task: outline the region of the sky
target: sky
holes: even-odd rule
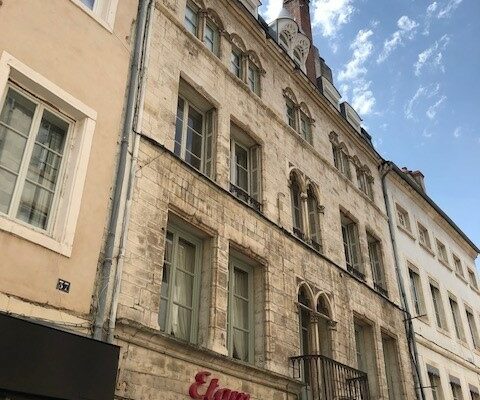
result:
[[[342,95],[356,110],[362,118],[364,128],[372,135],[375,147],[388,160],[394,161],[398,166],[420,171],[424,174],[428,195],[448,214],[479,248],[480,245],[480,0],[310,0],[314,41],[326,63],[332,68],[335,85]],[[268,21],[275,18],[281,9],[283,0],[263,0],[260,13]]]

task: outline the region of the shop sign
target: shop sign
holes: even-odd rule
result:
[[[200,371],[195,376],[195,382],[189,387],[189,394],[192,399],[199,400],[250,400],[250,394],[243,393],[226,388],[220,388],[219,383],[219,379],[215,378],[210,379],[210,381],[207,386],[207,379],[212,373],[205,371]]]

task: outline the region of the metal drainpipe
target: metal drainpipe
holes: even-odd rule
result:
[[[139,87],[141,63],[144,44],[145,26],[147,20],[149,5],[151,0],[140,0],[139,2],[135,32],[135,39],[130,69],[127,97],[125,105],[125,115],[122,128],[122,134],[115,181],[114,187],[114,191],[103,260],[101,267],[98,294],[98,303],[94,323],[93,337],[98,340],[103,340],[103,328],[105,320],[108,292],[110,285],[110,274],[115,244],[116,233],[121,206],[122,197],[130,138],[136,113],[137,97]]]
[[[404,282],[400,270],[400,266],[393,222],[386,184],[386,177],[392,169],[392,165],[391,162],[383,161],[381,168],[381,176],[383,193],[388,219],[389,228],[394,256],[395,268],[399,290],[401,295],[401,302],[406,317],[405,320],[405,327],[411,360],[412,365],[414,369],[413,377],[414,379],[417,399],[426,400],[423,388],[422,379],[419,368],[417,346],[416,347],[415,335],[408,303],[406,297]]]

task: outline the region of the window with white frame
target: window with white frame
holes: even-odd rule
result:
[[[472,287],[473,288],[477,290],[479,289],[477,280],[475,272],[472,269],[468,268],[468,270],[469,280]]]
[[[459,276],[464,277],[464,273],[462,263],[459,257],[454,254],[452,254],[453,261],[455,269],[456,272]]]
[[[204,38],[204,42],[207,48],[213,53],[218,56],[219,52],[219,31],[213,21],[207,20],[205,27]]]
[[[410,232],[411,232],[411,228],[409,216],[408,212],[402,207],[400,205],[396,204],[397,221],[399,226],[404,229]]]
[[[431,248],[431,245],[429,233],[427,229],[422,224],[418,222],[417,225],[418,225],[419,239],[420,244],[429,249]]]
[[[350,161],[348,155],[343,147],[333,144],[332,145],[333,154],[334,162],[334,166],[339,170],[341,174],[345,176],[349,179],[351,179]]]
[[[451,295],[449,295],[449,302],[452,315],[452,317],[457,338],[463,341],[465,341],[465,334],[458,304],[454,297]]]
[[[440,240],[436,239],[437,249],[437,253],[440,261],[444,263],[444,264],[448,264],[448,256],[447,251],[445,246]]]
[[[260,146],[255,142],[250,137],[234,124],[231,124],[231,172],[230,176],[231,182],[231,192],[237,197],[244,201],[251,206],[261,212],[260,192],[261,188],[260,164],[261,152]]]
[[[374,285],[376,290],[383,294],[383,295],[388,296],[386,284],[381,245],[380,241],[371,234],[367,232],[367,237],[369,257],[371,266]]]
[[[441,293],[438,287],[432,282],[430,282],[430,289],[435,315],[437,326],[442,329],[447,330],[447,326],[446,322],[445,315]]]
[[[260,96],[260,73],[259,68],[252,63],[249,63],[247,71],[247,83],[251,91],[259,96]]]
[[[356,223],[346,216],[345,214],[341,213],[341,226],[344,249],[347,268],[349,271],[353,273],[361,279],[365,279],[363,271],[363,267],[361,261],[361,256],[360,251],[358,227]]]
[[[118,4],[118,0],[72,0],[72,2],[78,5],[82,8],[91,13],[96,17],[98,17],[100,21],[105,23],[109,29],[112,29],[114,24],[115,16],[116,9]]]
[[[169,225],[166,232],[164,263],[163,267],[160,297],[160,306],[158,320],[160,330],[179,339],[195,344],[197,336],[198,316],[202,244],[201,240],[193,235],[175,226]]]
[[[4,51],[0,58],[0,229],[11,233],[68,257],[72,251],[76,225],[79,213],[96,118],[96,112]]]
[[[234,257],[230,257],[228,293],[228,309],[227,332],[227,340],[229,355],[234,358],[243,361],[251,363],[254,361],[254,295],[253,270],[251,266],[243,261]]]
[[[462,388],[461,387],[460,381],[458,378],[450,376],[450,386],[452,394],[453,400],[463,400]]]
[[[59,192],[59,183],[62,179],[63,173],[65,145],[73,122],[15,86],[9,86],[3,104],[0,115],[0,212],[22,221],[37,228],[48,231]]]
[[[428,376],[430,388],[433,400],[444,400],[444,397],[441,382],[440,375],[438,371],[438,369],[428,366],[427,365]]]
[[[175,154],[196,169],[208,176],[212,177],[213,161],[213,137],[216,124],[216,110],[204,99],[183,81],[180,81],[179,92],[177,107],[174,149]]]
[[[417,272],[413,270],[411,265],[409,265],[408,272],[409,273],[410,289],[412,300],[415,312],[415,316],[420,316],[426,314],[425,304],[420,276]]]
[[[472,310],[471,309],[466,307],[466,315],[470,332],[473,344],[475,349],[480,349],[480,340],[474,315]]]

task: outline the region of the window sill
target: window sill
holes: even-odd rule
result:
[[[439,258],[438,259],[438,260],[440,263],[441,264],[445,267],[451,271],[453,270],[451,266],[445,261]]]
[[[114,22],[115,18],[115,14],[117,6],[117,1],[112,0],[112,4],[109,5],[109,17],[110,21],[107,21],[99,16],[84,4],[83,4],[81,0],[70,0],[71,2],[94,20],[101,26],[106,30],[111,33],[113,33]]]
[[[0,215],[0,230],[12,234],[21,238],[67,257],[70,257],[72,252],[73,244],[60,241],[51,236],[45,231],[23,223],[22,222],[4,215]]]
[[[397,224],[397,228],[408,236],[414,241],[416,241],[416,239],[412,232],[407,229],[406,228],[399,224]]]
[[[466,278],[456,271],[455,270],[455,275],[463,282],[467,285],[468,285],[468,282]]]
[[[420,242],[419,243],[420,247],[430,254],[431,256],[435,258],[436,256],[436,255],[432,249],[426,245]]]
[[[477,294],[480,295],[480,289],[479,289],[475,287],[471,284],[469,284],[470,288]]]
[[[437,331],[443,335],[451,339],[451,335],[450,335],[449,331],[448,331],[445,329],[437,326]]]

